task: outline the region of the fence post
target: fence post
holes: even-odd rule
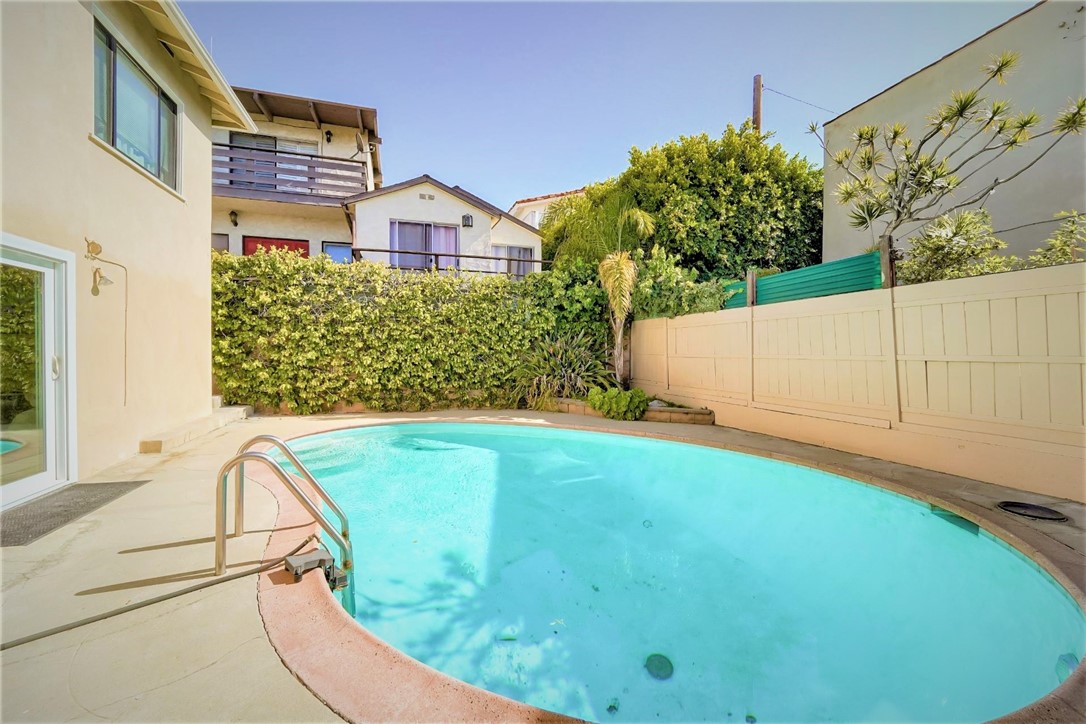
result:
[[[893,288],[896,283],[896,278],[893,239],[890,235],[886,234],[879,237],[879,247],[882,282],[882,288]]]
[[[746,306],[755,306],[757,302],[756,301],[757,274],[755,268],[748,268],[746,275]]]

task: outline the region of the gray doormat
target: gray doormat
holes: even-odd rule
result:
[[[0,513],[0,547],[24,546],[93,511],[150,481],[136,481],[74,484],[6,511]]]

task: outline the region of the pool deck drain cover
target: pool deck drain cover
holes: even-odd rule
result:
[[[670,678],[673,673],[673,666],[670,660],[666,656],[659,654],[652,654],[647,659],[645,663],[645,667],[653,678],[660,680],[665,680]]]
[[[1067,516],[1054,509],[1038,505],[1023,502],[1013,501],[1001,501],[997,507],[1006,512],[1031,519],[1055,522],[1065,522],[1069,519]]]

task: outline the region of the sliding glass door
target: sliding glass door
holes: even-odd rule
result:
[[[0,505],[6,507],[68,481],[69,471],[66,420],[67,397],[62,366],[66,341],[63,319],[66,305],[63,284],[57,280],[58,263],[14,250],[4,244],[0,258]]]

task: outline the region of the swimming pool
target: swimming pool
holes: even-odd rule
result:
[[[468,683],[553,711],[601,721],[985,720],[1020,708],[1055,688],[1086,650],[1086,616],[1067,592],[1030,560],[972,523],[899,495],[816,470],[721,450],[641,438],[519,426],[436,423],[355,428],[294,440],[290,445],[350,515],[356,558],[356,617],[366,628],[409,655]]]
[[[5,439],[0,439],[0,455],[8,453],[23,447],[24,443],[15,440]]]

